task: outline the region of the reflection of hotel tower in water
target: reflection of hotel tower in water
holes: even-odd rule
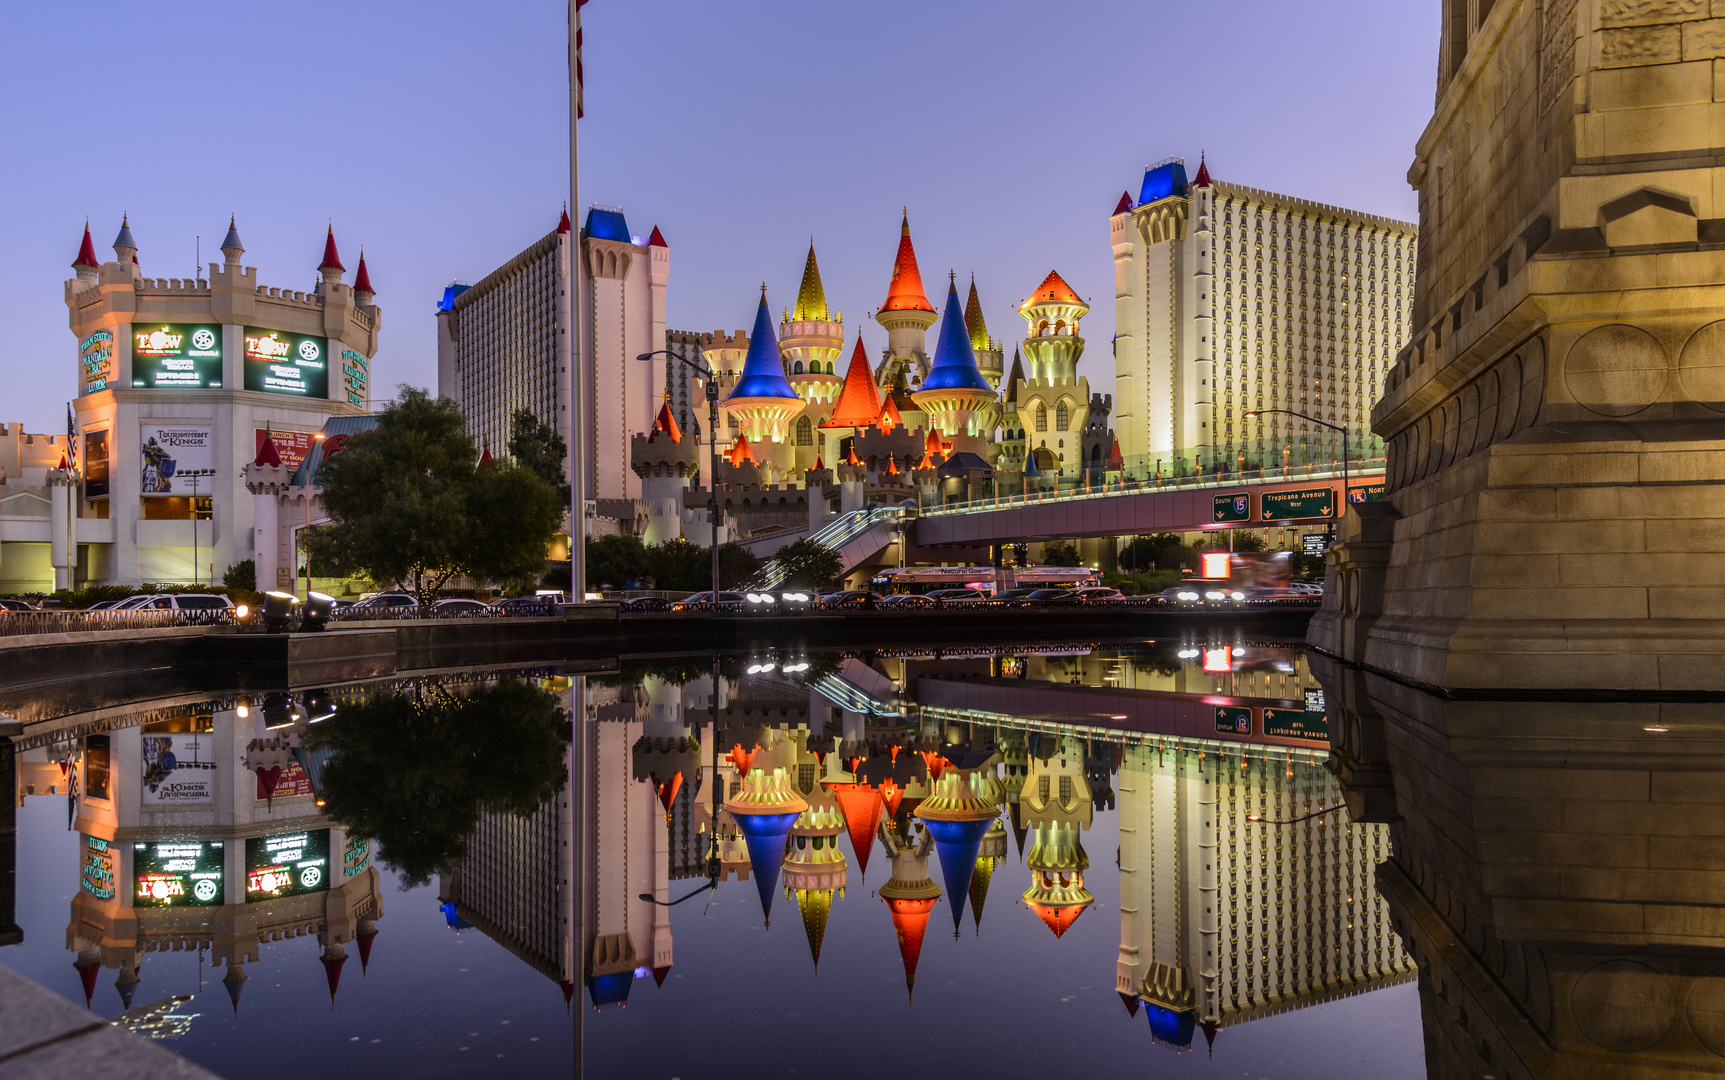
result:
[[[1217,1029],[1410,980],[1416,969],[1393,930],[1373,883],[1374,867],[1390,853],[1385,826],[1348,823],[1342,810],[1295,824],[1276,825],[1341,801],[1335,782],[1311,751],[1255,746],[1227,746],[1170,738],[1161,744],[1128,746],[1117,777],[1120,823],[1121,936],[1116,985],[1130,1012],[1147,1005],[1157,1040],[1187,1046],[1196,1026],[1213,1042]]]

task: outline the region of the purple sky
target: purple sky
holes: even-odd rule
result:
[[[855,328],[885,295],[901,207],[908,205],[924,280],[938,309],[948,269],[977,278],[992,333],[1010,344],[1023,334],[1014,306],[1053,267],[1092,302],[1083,372],[1111,394],[1112,272],[1106,217],[1150,161],[1207,150],[1216,178],[1403,219],[1416,216],[1405,172],[1434,95],[1438,3],[1334,0],[1321,8],[1264,0],[1178,4],[1121,0],[884,0],[847,4],[801,0],[593,0],[585,10],[588,105],[582,128],[582,201],[623,205],[634,233],[660,226],[671,247],[670,326],[694,331],[748,327],[762,279],[775,311],[791,303],[812,232],[829,298]],[[567,192],[563,0],[254,4],[158,0],[134,5],[22,4],[10,15],[0,94],[8,103],[8,168],[1,171],[0,302],[7,398],[0,419],[55,433],[78,370],[61,291],[87,215],[102,259],[126,210],[149,276],[191,276],[198,235],[211,261],[232,211],[263,284],[309,289],[330,219],[350,269],[363,243],[384,319],[374,385],[435,383],[433,304],[450,279],[476,280],[551,229]],[[885,331],[862,325],[871,355],[885,345]]]

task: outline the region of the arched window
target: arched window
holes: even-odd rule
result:
[[[1054,326],[1054,332],[1056,336],[1064,335],[1066,331],[1066,325],[1064,320],[1057,320]]]
[[[796,446],[809,446],[813,444],[813,426],[810,419],[806,416],[798,419],[796,426]]]
[[[801,359],[793,362],[793,369],[792,373],[799,375],[804,373],[804,367]]]
[[[1035,411],[1035,430],[1042,432],[1046,431],[1048,426],[1048,416],[1046,406],[1039,402]]]
[[[1049,331],[1049,324],[1045,319],[1037,325],[1037,336],[1046,336]]]
[[[1058,403],[1056,411],[1056,428],[1060,431],[1064,431],[1068,430],[1070,418],[1070,410],[1068,402],[1063,399]]]

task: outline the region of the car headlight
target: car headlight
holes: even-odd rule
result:
[[[1184,601],[1195,601],[1199,599],[1199,594],[1195,592],[1181,592],[1177,594],[1177,599]]]
[[[1243,593],[1239,591],[1234,591],[1229,594],[1230,598],[1236,601],[1242,600],[1245,598]]]
[[[249,617],[249,606],[243,604],[235,606],[235,614],[237,618],[242,619]]]
[[[1204,597],[1209,600],[1219,600],[1225,598],[1225,594],[1220,591],[1212,590],[1205,592]]]

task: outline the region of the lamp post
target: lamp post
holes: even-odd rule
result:
[[[705,380],[705,395],[709,408],[709,435],[711,450],[709,517],[711,529],[711,566],[712,588],[711,601],[714,611],[718,611],[720,588],[719,565],[719,526],[717,486],[719,459],[717,416],[719,398],[716,373],[704,366],[696,363],[671,350],[656,350],[636,356],[637,360],[645,362],[659,355],[669,356],[694,371]]]
[[[1267,819],[1258,814],[1247,814],[1247,821],[1255,823],[1273,825],[1288,825],[1298,823],[1328,814],[1345,807],[1346,803],[1339,803],[1302,816],[1286,820],[1277,820]]]
[[[1243,414],[1243,419],[1249,420],[1263,414],[1276,413],[1294,416],[1326,428],[1337,431],[1342,435],[1342,469],[1343,489],[1341,503],[1336,514],[1336,519],[1339,523],[1345,514],[1348,502],[1348,487],[1347,428],[1326,422],[1317,418],[1291,410],[1275,408],[1248,411]]]
[[[304,475],[305,506],[306,510],[305,526],[301,533],[299,549],[304,552],[305,541],[311,522],[311,489],[312,471],[310,463],[311,457],[325,438],[324,432],[318,432],[313,435],[313,445],[301,465]],[[305,552],[306,557],[305,578],[306,600],[310,601],[310,582],[311,578],[309,552]]]

